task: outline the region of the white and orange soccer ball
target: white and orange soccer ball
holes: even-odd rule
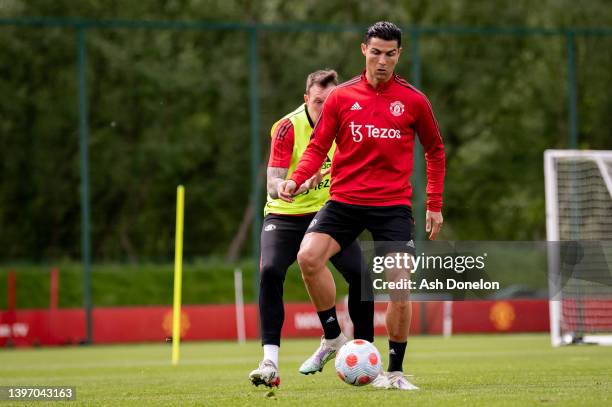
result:
[[[372,343],[359,339],[346,342],[336,354],[335,365],[338,377],[347,384],[358,386],[366,385],[372,382],[382,371],[382,365],[380,353]]]

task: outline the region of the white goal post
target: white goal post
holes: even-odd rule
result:
[[[550,322],[551,341],[553,346],[575,343],[588,343],[612,345],[612,275],[609,268],[612,263],[612,151],[574,150],[547,150],[544,154],[544,164],[546,207],[546,223],[548,247],[548,267]]]

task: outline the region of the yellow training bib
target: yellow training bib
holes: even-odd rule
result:
[[[278,214],[297,215],[317,212],[329,198],[329,191],[331,180],[328,173],[317,186],[309,190],[305,193],[295,197],[294,202],[290,203],[284,201],[280,199],[273,199],[268,194],[266,204],[264,210],[264,216],[271,213]],[[277,126],[285,119],[289,119],[293,125],[294,133],[294,143],[290,166],[288,170],[288,179],[296,168],[299,161],[309,143],[313,128],[311,126],[306,110],[306,106],[303,105],[298,108],[284,117],[273,125],[271,131],[271,135],[273,136]],[[328,169],[331,165],[331,160],[336,146],[334,142],[321,169]]]

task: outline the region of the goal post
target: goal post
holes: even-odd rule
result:
[[[612,263],[612,151],[574,150],[547,150],[544,154],[544,163],[548,257],[549,302],[551,342],[553,346],[574,343],[591,343],[612,345],[612,275],[609,268]]]

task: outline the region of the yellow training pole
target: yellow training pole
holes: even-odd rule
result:
[[[172,364],[177,365],[179,361],[179,357],[181,313],[182,272],[183,231],[184,217],[184,187],[180,184],[177,188],[176,226],[175,249],[174,287],[173,314],[172,343]]]

